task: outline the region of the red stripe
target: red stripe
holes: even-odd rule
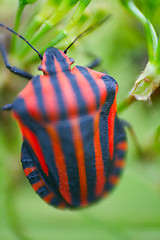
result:
[[[24,99],[27,112],[35,119],[40,122],[41,121],[43,121],[43,118],[39,110],[39,106],[38,105],[37,100],[34,89],[32,81],[31,80],[23,90],[22,90],[18,96],[19,97]]]
[[[103,192],[102,196],[105,197],[107,197],[109,193],[109,191],[107,190],[104,192]]]
[[[81,205],[83,206],[87,205],[87,194],[88,196],[87,187],[87,180],[85,166],[85,157],[84,153],[83,142],[80,129],[79,123],[78,119],[76,119],[72,121],[72,131],[74,143],[76,155],[78,168],[79,174],[80,192],[81,201]]]
[[[35,170],[37,169],[34,167],[28,167],[30,168],[25,168],[24,171],[25,175],[27,176]]]
[[[114,184],[112,185],[116,185],[118,183],[119,179],[119,177],[114,175],[111,175],[109,179],[109,183]]]
[[[110,157],[111,161],[113,159],[114,145],[114,134],[115,118],[117,110],[116,96],[118,91],[118,87],[116,84],[116,89],[114,101],[110,109],[108,117],[108,131],[109,145],[109,149]]]
[[[30,146],[33,150],[33,151],[38,159],[42,169],[47,176],[48,174],[48,167],[45,161],[45,159],[42,152],[41,147],[39,143],[39,140],[38,139],[32,131],[27,127],[23,124],[19,116],[15,113],[14,112],[14,117],[18,120],[22,133],[23,137],[27,140],[30,145]]]
[[[125,163],[124,159],[117,159],[115,162],[115,167],[118,168],[124,168],[125,164]]]
[[[126,151],[127,149],[127,142],[125,141],[118,143],[116,147],[117,147],[117,150],[121,150]]]
[[[94,121],[94,142],[95,158],[96,176],[96,185],[95,192],[96,196],[98,196],[102,193],[106,179],[105,176],[104,165],[103,160],[101,147],[100,140],[99,124],[100,116],[100,110],[96,115]]]
[[[47,203],[49,204],[53,197],[54,199],[55,196],[51,191],[47,196],[43,197],[43,200]]]
[[[74,142],[76,155],[78,168],[79,173],[80,191],[81,201],[81,205],[86,205],[87,203],[87,182],[85,166],[85,159],[83,147],[83,140],[81,134],[81,132],[78,119],[79,118],[78,113],[78,106],[76,97],[74,92],[71,86],[71,84],[69,80],[63,72],[58,72],[57,75],[58,81],[60,85],[63,95],[64,101],[66,106],[68,117],[70,121],[71,126],[72,130],[73,142]],[[60,65],[55,58],[55,65],[56,69],[60,69]]]
[[[66,207],[66,203],[63,201],[64,202],[60,202],[57,207],[60,209],[64,209]]]
[[[100,78],[105,75],[106,75],[106,74],[98,72],[88,68],[86,68],[94,80],[99,90],[100,96],[99,95],[100,99],[100,106],[101,106],[105,103],[107,95],[107,92],[105,82]]]
[[[41,180],[40,181],[33,184],[32,185],[33,189],[37,192],[40,187],[41,189],[42,185],[43,187],[44,185]]]
[[[55,128],[54,128],[52,124],[47,124],[46,126],[46,130],[49,135],[51,139],[53,154],[54,152],[55,163],[58,171],[59,179],[59,189],[64,199],[69,203],[71,203],[71,195],[69,187],[69,183],[68,179],[66,166],[65,159],[61,145],[61,144],[58,133]]]
[[[59,51],[63,58],[65,58],[67,63],[69,64],[69,66],[68,70],[70,70],[71,60],[70,62],[69,58],[63,51],[59,50]],[[61,72],[61,67],[60,70]]]
[[[58,121],[59,119],[59,113],[58,102],[56,96],[55,90],[52,84],[51,83],[51,76],[41,75],[43,76],[40,76],[41,85],[41,89],[43,98],[43,102],[46,114],[48,118],[51,122],[54,121]]]
[[[57,72],[57,76],[57,77],[62,93],[62,97],[63,95],[64,102],[66,106],[67,112],[69,119],[74,118],[78,116],[78,106],[76,97],[75,92],[74,92],[72,87],[70,81],[63,72],[64,71],[61,71]],[[56,72],[58,68],[59,71],[61,67],[60,65],[55,58],[54,61],[56,70]]]

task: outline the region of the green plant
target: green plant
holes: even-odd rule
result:
[[[110,197],[92,207],[80,212],[60,212],[45,205],[35,196],[25,182],[19,162],[21,139],[15,124],[10,119],[7,113],[1,114],[0,123],[0,152],[0,206],[0,224],[0,239],[14,239],[14,236],[10,232],[11,228],[15,234],[15,239],[54,239],[70,239],[81,239],[86,237],[94,239],[100,238],[114,240],[124,239],[128,240],[132,238],[138,240],[144,239],[148,240],[152,239],[159,240],[160,236],[159,225],[160,221],[159,186],[160,186],[159,177],[160,170],[159,163],[160,136],[159,123],[160,118],[159,109],[159,91],[160,41],[157,37],[158,33],[160,0],[142,0],[100,1],[38,0],[36,1],[20,1],[14,26],[16,31],[23,35],[43,54],[45,48],[52,44],[63,50],[82,32],[90,26],[99,21],[110,12],[112,16],[107,24],[84,39],[79,40],[71,50],[71,56],[77,59],[77,64],[87,64],[93,56],[90,52],[103,58],[103,64],[98,70],[108,70],[109,74],[115,76],[119,84],[119,93],[121,102],[118,106],[118,110],[121,116],[132,123],[138,135],[144,154],[138,155],[129,136],[129,145],[128,162],[122,183]],[[11,46],[9,51],[8,36],[6,40],[10,61],[19,67],[36,74],[38,59],[36,55],[25,43],[16,37],[9,35]],[[4,68],[1,63],[0,99],[1,105],[11,102],[15,96],[26,84],[17,79]],[[11,27],[15,12],[14,8],[12,13],[9,7],[12,1],[2,1],[1,16],[4,22]],[[144,102],[150,103],[150,98],[153,103],[150,108]],[[7,217],[10,229],[5,222]],[[139,74],[144,67],[144,73]],[[25,229],[31,230],[26,234]],[[135,82],[137,74],[139,76]]]

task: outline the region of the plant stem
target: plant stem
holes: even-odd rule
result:
[[[24,9],[25,5],[19,2],[17,13],[15,21],[14,30],[15,32],[19,32],[18,31],[20,23],[21,16]],[[17,39],[17,38],[18,37],[13,34],[11,45],[11,51],[14,52],[15,52]]]
[[[148,49],[149,61],[152,62],[155,60],[155,55],[157,51],[158,42],[158,38],[153,26],[152,25],[142,12],[137,8],[133,1],[134,0],[123,1],[121,0],[122,4],[140,21],[143,25],[145,29],[146,33],[147,45]]]
[[[124,127],[125,125],[128,129],[133,140],[136,147],[138,153],[140,157],[144,157],[145,155],[145,154],[139,142],[136,134],[133,128],[129,123],[124,121]]]
[[[135,97],[131,95],[130,95],[118,105],[118,113],[122,112],[124,110],[135,101],[136,101]]]

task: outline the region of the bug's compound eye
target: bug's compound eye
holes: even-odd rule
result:
[[[70,62],[70,64],[72,64],[76,61],[72,58],[69,58]]]

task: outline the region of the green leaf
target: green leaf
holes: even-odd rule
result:
[[[130,0],[120,0],[120,1],[122,4],[122,6],[123,4],[126,8]]]
[[[155,149],[159,154],[160,152],[160,126],[159,126],[156,131],[155,135],[154,144]]]
[[[36,2],[38,0],[19,0],[19,3],[23,5],[32,4]]]
[[[155,10],[159,7],[160,1],[160,0],[153,0],[155,1],[151,0],[141,0],[141,6],[144,8],[149,10],[151,12],[149,13],[154,13]]]

